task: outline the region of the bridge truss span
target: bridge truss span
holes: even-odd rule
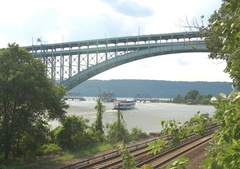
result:
[[[86,80],[98,74],[115,67],[126,63],[150,57],[168,54],[192,52],[207,52],[204,42],[204,38],[208,35],[200,32],[184,32],[180,33],[158,34],[150,35],[130,36],[124,37],[108,38],[92,40],[79,41],[50,44],[42,44],[23,47],[34,55],[35,58],[41,59],[47,66],[47,75],[55,82],[65,85],[68,91],[69,90]]]

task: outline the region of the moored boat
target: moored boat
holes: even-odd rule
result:
[[[130,109],[134,109],[135,107],[135,101],[120,100],[115,100],[114,103],[114,108],[112,109],[126,110]]]

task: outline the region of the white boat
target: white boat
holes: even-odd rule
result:
[[[115,100],[114,103],[114,108],[112,109],[126,110],[130,109],[134,109],[135,107],[135,101],[120,100]]]

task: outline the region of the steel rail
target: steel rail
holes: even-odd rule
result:
[[[90,167],[98,165],[102,163],[106,163],[108,160],[109,162],[108,164],[104,164],[104,166],[100,166],[97,168],[108,168],[122,162],[122,159],[116,159],[120,157],[120,155],[118,152],[118,150],[113,150],[113,151],[106,153],[103,154],[90,159],[80,161],[76,163],[69,165],[65,166],[59,169],[69,169],[75,166],[77,169],[90,168]],[[134,157],[138,157],[138,161],[140,159],[139,156],[146,154],[152,150],[146,150],[147,145],[149,142],[153,142],[157,140],[160,137],[156,138],[155,138],[142,143],[127,146],[127,149],[131,149],[128,151],[132,153],[134,152],[142,150],[145,150],[140,152],[139,152],[136,154],[134,154]],[[206,128],[206,130],[210,130],[216,127],[218,127],[214,124],[209,124]],[[172,138],[168,136],[170,135],[162,137],[162,139],[167,140],[173,139]],[[137,166],[148,163],[147,161],[144,161],[136,165]],[[188,137],[188,138],[194,135],[195,134],[190,134]],[[110,160],[112,160],[115,159],[117,160],[110,162]],[[78,166],[81,165],[82,163],[82,166]],[[135,146],[137,148],[134,148]],[[152,159],[154,158],[153,156]],[[83,164],[86,163],[88,164]],[[142,157],[141,159],[143,159]],[[199,137],[198,138],[199,140]]]
[[[135,167],[139,167],[145,164],[150,164],[150,162],[155,161],[155,160],[160,158],[166,155],[179,149],[180,148],[182,148],[192,143],[199,141],[199,140],[212,134],[215,131],[210,131],[210,132],[205,134],[205,135],[200,137],[196,137],[195,139],[189,141],[174,148],[172,148],[168,150],[158,154],[158,155],[155,156],[135,165]],[[173,156],[169,158],[168,159],[161,162],[156,165],[152,166],[155,167],[153,168],[158,167],[170,161],[180,155],[186,152],[191,150],[199,145],[204,143],[210,140],[212,138],[210,137],[205,140],[193,146],[188,148],[189,149],[184,149],[186,150],[179,152],[181,153],[177,153]],[[212,130],[212,128],[218,127],[216,126],[209,129]]]
[[[180,155],[181,155],[189,151],[190,151],[195,148],[207,142],[212,138],[211,137],[207,138],[208,139],[201,141],[203,142],[200,142],[197,144],[191,147],[190,147],[187,149],[181,152],[176,154],[170,158],[169,157],[166,161],[165,159],[164,161],[153,166],[153,168],[155,168],[159,167],[168,162],[169,162],[174,159]]]
[[[93,164],[89,162],[92,161],[93,161],[97,159],[101,159],[106,160],[110,159],[114,157],[120,156],[117,149],[116,149],[109,152],[105,153],[98,156],[94,157],[90,159],[83,160],[69,165],[59,168],[62,169],[69,169],[74,166],[85,163],[87,163],[87,164],[83,166],[88,167],[92,165]],[[151,142],[152,142],[158,139],[158,136],[157,138],[151,139],[147,141],[140,143],[128,146],[127,145],[127,149],[130,149],[136,147],[136,148],[132,150],[132,151],[143,148],[141,147],[138,146],[143,146],[144,149],[150,141]],[[109,156],[112,154],[115,154],[116,152],[116,155],[112,155],[111,157],[106,157]],[[146,146],[144,146],[145,144]]]

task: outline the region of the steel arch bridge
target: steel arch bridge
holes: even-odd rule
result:
[[[79,41],[49,44],[40,43],[39,45],[25,46],[24,48],[33,54],[35,58],[41,59],[47,66],[47,74],[51,79],[53,81],[65,85],[67,90],[70,90],[79,84],[96,75],[112,68],[134,61],[150,57],[168,54],[196,52],[208,52],[208,51],[204,43],[204,39],[207,34],[200,32],[183,32],[179,33],[156,34],[148,35],[131,36],[89,40]]]

